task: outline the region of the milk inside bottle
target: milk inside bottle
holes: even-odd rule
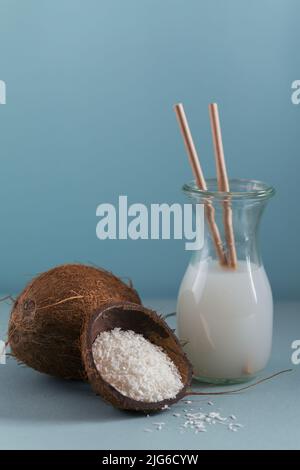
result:
[[[216,260],[207,260],[201,262],[191,263],[188,267],[182,282],[179,293],[177,310],[178,316],[178,333],[181,340],[186,344],[184,348],[194,367],[194,375],[199,378],[214,379],[242,379],[255,374],[265,367],[270,355],[272,339],[273,305],[270,285],[263,266],[259,266],[239,260],[237,270],[228,270],[220,266]]]

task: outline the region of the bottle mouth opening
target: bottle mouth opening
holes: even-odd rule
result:
[[[216,178],[211,178],[206,180],[207,186],[207,190],[200,190],[195,181],[195,180],[184,184],[182,188],[183,192],[190,196],[202,198],[212,198],[220,200],[225,200],[232,199],[236,200],[241,199],[264,199],[272,197],[275,193],[275,188],[261,181],[249,179],[230,179],[229,182],[230,192],[224,192],[218,191],[218,184]]]

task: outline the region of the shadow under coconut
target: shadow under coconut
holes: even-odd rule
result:
[[[124,413],[114,408],[107,404],[99,397],[94,394],[89,384],[84,382],[63,380],[41,374],[25,366],[18,365],[13,359],[9,358],[6,365],[1,366],[0,393],[0,420],[4,419],[14,421],[26,420],[30,422],[40,422],[44,421],[63,422],[98,422],[117,420],[136,416],[136,414]]]

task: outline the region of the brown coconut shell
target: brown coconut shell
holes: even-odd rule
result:
[[[164,320],[155,312],[146,308],[141,305],[125,302],[109,303],[99,308],[95,312],[86,323],[81,340],[81,347],[83,360],[88,379],[94,391],[99,395],[107,402],[120,409],[149,412],[163,409],[165,407],[174,404],[184,397],[192,379],[192,367],[180,344],[180,342]],[[101,332],[111,330],[117,327],[126,330],[131,330],[142,335],[149,341],[163,349],[177,367],[182,379],[183,387],[175,398],[153,403],[144,402],[135,400],[122,394],[111,385],[103,379],[95,364],[92,351],[92,346],[96,338]]]
[[[8,338],[12,353],[18,361],[41,372],[64,378],[77,379],[85,379],[86,375],[82,364],[80,348],[80,337],[84,323],[96,309],[109,300],[122,301],[141,302],[137,292],[114,275],[102,269],[80,264],[66,264],[54,268],[38,276],[29,283],[14,303],[9,324]]]

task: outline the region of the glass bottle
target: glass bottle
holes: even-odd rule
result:
[[[217,257],[211,233],[206,218],[204,224],[204,243],[200,251],[194,251],[180,286],[177,305],[177,333],[193,366],[195,378],[201,381],[218,384],[237,383],[250,380],[266,366],[271,353],[273,318],[273,304],[271,288],[262,262],[258,241],[258,230],[262,214],[268,200],[276,192],[273,188],[262,182],[253,180],[230,180],[231,193],[218,192],[216,179],[207,180],[207,191],[198,190],[194,182],[184,185],[183,190],[194,204],[211,204],[215,211],[215,219],[226,251],[223,221],[225,204],[231,204],[233,227],[237,257],[237,269],[221,266]]]

